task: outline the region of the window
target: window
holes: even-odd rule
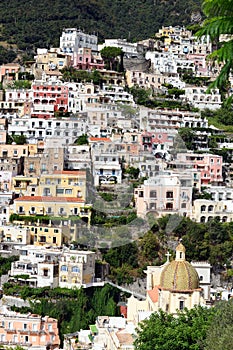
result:
[[[68,271],[68,267],[66,265],[62,265],[61,267],[61,271],[66,272]]]
[[[80,271],[79,267],[75,266],[73,267],[72,268],[72,272],[79,273],[80,273]]]
[[[150,198],[157,198],[157,192],[152,190],[151,192],[150,190]]]
[[[166,198],[172,199],[173,197],[173,191],[167,191],[166,194]]]
[[[180,300],[179,305],[179,309],[182,310],[184,309],[184,301],[182,300]]]
[[[72,189],[65,189],[65,194],[72,194]]]

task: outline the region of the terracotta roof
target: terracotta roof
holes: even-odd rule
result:
[[[56,170],[52,173],[54,174],[69,175],[86,175],[86,171],[82,171],[76,170],[78,171],[72,170]]]
[[[116,334],[117,337],[121,345],[132,345],[134,341],[134,340],[131,334],[126,332],[125,331],[124,329],[122,333],[122,331],[118,331]]]
[[[61,197],[43,196],[23,196],[16,199],[14,200],[17,201],[22,201],[39,202],[78,202],[82,203],[85,202],[84,200],[76,197]]]
[[[159,294],[159,290],[157,286],[155,286],[152,290],[148,290],[147,293],[152,301],[154,303],[158,302]]]
[[[100,141],[107,142],[111,142],[111,139],[110,138],[102,137],[90,137],[89,140],[92,141],[96,142]]]

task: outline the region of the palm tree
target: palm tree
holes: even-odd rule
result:
[[[233,71],[233,0],[203,0],[203,5],[202,3],[203,11],[208,18],[204,21],[203,27],[199,30],[197,34],[199,37],[204,35],[205,36],[209,35],[212,41],[217,42],[217,49],[213,53],[209,55],[209,58],[216,62],[223,64],[222,68],[217,78],[211,85],[212,88],[216,87],[222,89],[224,88],[229,81],[229,76]]]

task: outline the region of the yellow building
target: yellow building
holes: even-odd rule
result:
[[[46,216],[51,217],[51,220],[55,218],[69,218],[70,216],[74,216],[82,218],[86,223],[90,223],[91,211],[91,205],[86,205],[84,200],[82,198],[72,197],[65,197],[43,196],[23,196],[15,199],[12,209],[13,209],[12,213],[16,213],[20,216]]]
[[[38,189],[38,196],[48,197],[52,196],[54,197],[58,197],[76,198],[85,201],[86,199],[86,171],[56,171],[52,174],[46,174],[41,175],[39,184]]]
[[[65,243],[69,243],[70,239],[69,227],[67,226],[52,226],[51,224],[45,225],[39,223],[35,225],[25,225],[28,229],[30,233],[31,240],[31,244],[35,245],[36,246],[61,246]]]
[[[49,51],[46,49],[39,49],[37,50],[36,63],[36,68],[45,71],[49,71],[60,70],[71,65],[71,56],[63,53],[58,49],[57,48],[53,48]]]
[[[16,195],[29,195],[33,196],[36,194],[36,190],[38,185],[38,178],[36,177],[28,177],[20,175],[19,175],[12,178],[12,190],[15,194]]]

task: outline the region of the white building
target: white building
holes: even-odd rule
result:
[[[91,162],[90,149],[88,145],[69,145],[66,152],[65,159],[65,168],[69,170],[77,170],[90,169],[91,171]]]
[[[126,41],[128,40],[124,39],[105,39],[104,43],[100,45],[98,45],[98,50],[100,51],[105,47],[114,47],[121,48],[124,53],[124,57],[128,58],[132,57],[136,57],[138,56],[137,47],[137,43],[131,43]]]
[[[98,143],[98,139],[99,138],[90,138],[91,143],[91,154],[93,165],[92,169],[94,181],[94,186],[98,186],[102,184],[106,184],[106,185],[118,183],[118,184],[122,182],[122,171],[120,162],[120,158],[115,148],[110,139],[106,139],[107,142],[104,144],[102,139],[102,143]],[[99,140],[101,142],[101,137]]]
[[[195,107],[201,109],[209,109],[213,110],[221,108],[222,103],[221,98],[221,96],[218,90],[219,89],[211,90],[211,93],[206,93],[207,89],[206,87],[185,87],[185,95],[182,95],[182,98],[193,105]]]
[[[92,49],[93,51],[97,51],[98,49],[98,38],[96,35],[92,34],[87,34],[76,28],[64,28],[62,34],[60,38],[60,48],[62,52],[67,53],[72,55],[74,52],[78,52],[78,48],[79,48],[83,47]]]
[[[24,281],[31,286],[36,287],[42,287],[49,286],[53,288],[58,286],[59,278],[58,260],[62,253],[61,251],[53,249],[48,249],[41,247],[29,246],[25,246],[20,249],[20,255],[19,260],[12,263],[11,268],[10,275],[13,277],[19,275],[28,275],[28,279]]]
[[[4,242],[10,242],[25,245],[30,244],[30,231],[28,228],[20,226],[21,225],[2,225],[0,229],[1,235],[1,241]]]

